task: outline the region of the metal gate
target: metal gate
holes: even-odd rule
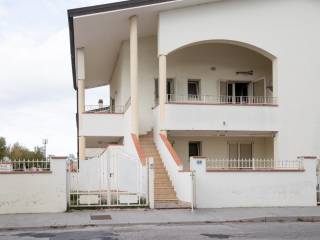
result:
[[[122,146],[109,146],[103,153],[96,157],[81,161],[77,162],[69,162],[68,169],[68,189],[69,195],[68,204],[70,208],[87,207],[110,207],[133,206],[148,206],[148,171],[147,166],[142,166],[139,159],[123,151]]]

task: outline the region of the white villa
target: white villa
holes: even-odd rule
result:
[[[153,159],[154,177],[153,181],[155,206],[239,207],[256,206],[316,206],[316,159],[320,154],[320,60],[320,1],[310,0],[277,0],[263,1],[241,0],[132,0],[108,4],[68,10],[74,90],[77,94],[78,157],[80,162],[101,154],[107,147],[116,145],[124,151],[137,157],[142,165],[148,164],[148,159]],[[105,93],[110,99],[110,104],[106,105],[100,101],[94,106],[86,104],[86,90],[107,85],[111,91]]]

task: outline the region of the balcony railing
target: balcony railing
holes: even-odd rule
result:
[[[1,160],[0,163],[0,172],[46,172],[50,171],[50,160],[41,160],[33,159],[35,160],[30,160],[16,159],[18,160],[6,161]]]
[[[167,102],[170,103],[183,103],[206,104],[231,104],[238,105],[236,104],[243,105],[276,105],[277,103],[277,99],[276,97],[266,96],[224,96],[202,95],[184,95],[168,94],[167,97]]]
[[[116,106],[98,105],[86,105],[85,108],[85,112],[88,113],[120,113],[118,114],[124,113],[124,106]]]
[[[253,170],[303,170],[304,168],[303,163],[303,159],[289,160],[285,160],[263,159],[212,159],[208,158],[206,161],[206,166],[207,170],[246,170],[244,169]]]

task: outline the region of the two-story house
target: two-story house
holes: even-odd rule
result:
[[[279,173],[282,180],[292,168],[283,162],[293,160],[294,170],[303,171],[300,165],[296,168],[295,162],[298,156],[318,156],[320,151],[320,105],[318,89],[320,89],[320,61],[318,55],[320,51],[320,2],[312,0],[275,0],[267,1],[233,0],[133,0],[77,9],[72,9],[68,11],[74,89],[77,93],[78,157],[82,161],[99,153],[110,144],[120,144],[127,151],[139,156],[142,160],[146,157],[153,157],[155,162],[155,200],[164,203],[182,201],[187,203],[189,198],[182,192],[183,178],[190,170],[190,159],[206,159],[206,170],[225,171],[237,176],[242,172],[259,171],[259,175],[251,175],[250,182],[260,181],[259,176],[269,171],[267,178],[278,180],[270,172],[280,166]],[[110,99],[110,105],[98,104],[94,106],[86,105],[85,96],[88,89],[107,85],[111,91],[105,93]],[[314,200],[305,200],[302,196],[280,194],[280,189],[265,199],[290,196],[291,200],[274,202],[266,200],[266,205],[312,205]],[[289,191],[289,185],[282,186],[282,191]],[[308,189],[308,184],[299,187]],[[260,202],[265,197],[259,195]]]

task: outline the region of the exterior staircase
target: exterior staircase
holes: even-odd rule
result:
[[[154,160],[154,177],[155,175],[154,184],[154,188],[155,208],[190,208],[190,205],[182,202],[177,199],[176,194],[162,160],[160,155],[154,143],[153,138],[153,134],[154,133],[150,132],[146,135],[140,135],[139,140],[145,155],[145,157],[152,157]]]

